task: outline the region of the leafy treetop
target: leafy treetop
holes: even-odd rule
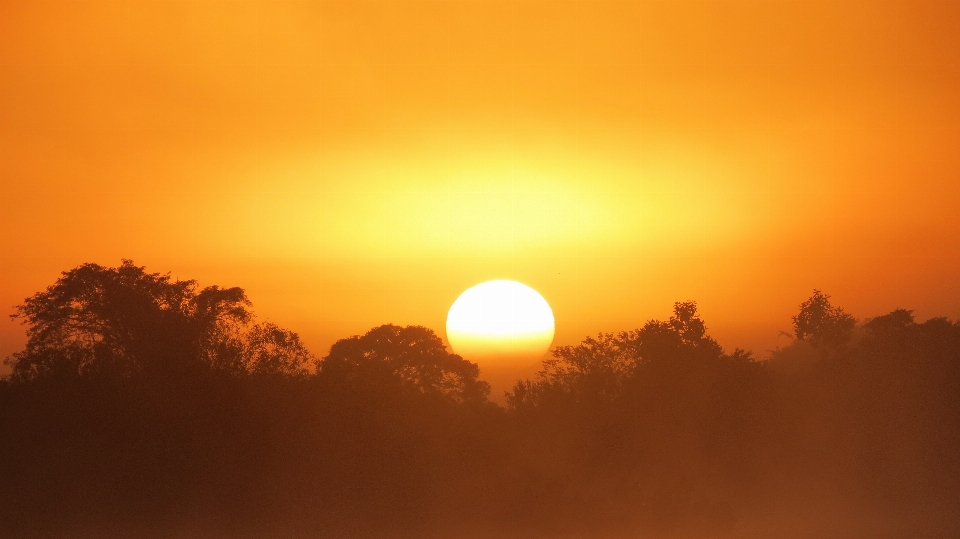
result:
[[[212,286],[198,290],[195,280],[174,280],[169,274],[151,273],[127,259],[119,267],[111,268],[89,263],[67,271],[52,285],[16,306],[12,317],[27,325],[28,342],[24,350],[14,354],[5,361],[13,367],[12,379],[21,381],[39,378],[100,374],[125,377],[143,375],[172,375],[198,369],[209,369],[239,373],[303,374],[311,357],[296,334],[269,323],[255,324],[249,301],[243,289]]]
[[[822,351],[833,349],[843,346],[848,340],[856,324],[856,319],[841,308],[832,306],[829,301],[830,296],[815,288],[812,296],[801,304],[799,313],[793,319],[795,335],[797,339],[810,342],[816,348]]]
[[[479,366],[447,351],[441,339],[431,329],[420,326],[399,326],[387,324],[372,329],[363,335],[339,340],[331,348],[329,354],[318,363],[318,375],[325,382],[342,387],[372,387],[387,391],[391,389],[437,397],[454,403],[485,402],[490,386],[479,379]]]

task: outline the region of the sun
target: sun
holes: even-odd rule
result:
[[[493,280],[476,285],[463,292],[449,309],[446,325],[447,338],[454,351],[470,361],[500,359],[518,361],[539,360],[553,341],[555,324],[553,313],[548,303],[536,290],[519,282],[508,280]]]

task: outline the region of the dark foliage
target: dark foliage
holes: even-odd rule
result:
[[[236,373],[306,374],[305,366],[311,358],[296,334],[271,324],[255,325],[244,290],[236,287],[225,289],[213,286],[198,291],[195,281],[172,280],[169,274],[148,273],[127,259],[118,268],[107,268],[94,264],[85,264],[67,272],[53,285],[24,301],[13,316],[27,324],[28,343],[25,349],[8,359],[16,381],[83,376],[120,377],[183,377],[211,370]]]
[[[125,262],[120,268],[81,265],[19,307],[16,315],[28,324],[29,345],[10,359],[14,374],[0,384],[0,537],[563,537],[940,537],[960,534],[955,508],[960,505],[960,325],[938,317],[919,324],[910,311],[897,310],[853,328],[853,319],[816,290],[795,319],[798,339],[763,362],[740,350],[727,353],[709,336],[693,302],[676,303],[672,318],[555,349],[536,379],[518,382],[505,410],[489,403],[477,366],[447,351],[429,328],[386,325],[337,342],[311,373],[305,370],[313,361],[293,332],[255,322],[242,289],[199,289],[193,281],[178,281]]]
[[[816,348],[824,352],[841,347],[848,341],[856,323],[855,318],[844,312],[842,308],[832,306],[829,301],[830,296],[823,293],[819,290],[814,290],[813,296],[801,304],[800,311],[793,319],[796,339],[809,341]]]
[[[478,366],[448,352],[442,340],[430,329],[418,326],[401,327],[393,325],[384,325],[373,329],[364,335],[341,340],[333,345],[329,353],[317,366],[317,377],[327,385],[364,389],[375,388],[377,393],[387,395],[399,392],[409,392],[457,403],[484,403],[490,391],[488,384],[477,379],[479,372]]]

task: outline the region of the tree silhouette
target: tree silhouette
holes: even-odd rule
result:
[[[306,366],[310,363],[313,357],[300,340],[296,333],[277,326],[271,323],[256,324],[247,332],[242,354],[244,370],[259,375],[306,375],[308,371]]]
[[[697,312],[696,302],[679,302],[674,304],[674,314],[668,321],[650,320],[641,329],[613,334],[601,334],[596,338],[587,337],[580,345],[555,347],[534,381],[520,381],[508,397],[508,405],[514,408],[530,405],[549,399],[557,399],[561,395],[580,402],[616,399],[640,366],[663,364],[668,367],[696,358],[717,359],[724,355],[721,346],[706,334],[706,326]],[[736,357],[745,357],[745,353],[737,350]]]
[[[12,316],[27,325],[27,347],[6,360],[12,367],[12,379],[22,381],[37,378],[98,374],[125,377],[141,374],[177,373],[204,368],[234,372],[262,372],[301,373],[310,358],[295,334],[272,325],[254,325],[249,301],[241,288],[208,287],[198,291],[195,280],[173,280],[169,274],[149,273],[129,260],[124,260],[119,267],[111,268],[89,263],[65,272],[54,284],[24,301]]]
[[[386,391],[393,389],[437,397],[456,403],[485,402],[490,389],[488,383],[478,380],[479,370],[477,365],[447,351],[441,339],[430,329],[420,326],[399,326],[388,324],[372,329],[363,335],[337,341],[331,348],[329,354],[318,363],[318,374],[324,382],[336,385],[363,385],[381,388]]]
[[[793,317],[795,334],[797,339],[810,342],[813,346],[822,352],[842,346],[847,342],[856,324],[855,318],[847,313],[840,307],[833,307],[829,301],[830,296],[825,294],[819,290],[815,289],[812,296],[801,304],[799,314]]]
[[[960,486],[960,324],[941,318],[918,322],[904,308],[867,320],[855,340],[846,344],[854,320],[817,289],[794,318],[797,340],[764,362],[739,349],[727,354],[709,334],[694,302],[676,302],[669,320],[650,320],[638,329],[586,338],[577,345],[556,347],[536,378],[516,385],[505,411],[490,403],[477,366],[446,350],[437,334],[425,327],[385,325],[335,343],[322,361],[313,360],[295,333],[255,320],[242,288],[204,288],[124,262],[114,269],[87,263],[65,273],[55,284],[18,305],[15,317],[28,325],[28,346],[9,359],[15,374],[0,381],[0,537],[170,536],[305,537],[587,536],[730,537],[774,535],[822,510],[823,520],[796,530],[794,537],[829,535],[839,524],[864,537],[882,528],[903,536],[960,537]],[[810,356],[802,369],[776,369],[788,354]]]
[[[654,363],[694,357],[719,358],[723,353],[722,348],[714,339],[706,334],[706,326],[698,314],[696,301],[674,303],[674,313],[668,321],[650,320],[640,329],[630,333],[628,337],[629,342],[628,346],[635,349],[637,355],[643,363]]]
[[[551,350],[551,357],[544,360],[542,369],[538,373],[535,381],[521,380],[515,386],[513,392],[507,394],[508,407],[515,410],[523,407],[543,405],[545,401],[561,399],[576,402],[593,402],[599,400],[609,401],[619,395],[625,380],[633,373],[637,359],[633,352],[629,333],[612,334],[599,334],[596,338],[588,337],[577,346],[561,346]]]

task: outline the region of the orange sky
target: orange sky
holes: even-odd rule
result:
[[[203,284],[246,287],[260,316],[298,331],[318,356],[336,340],[387,322],[428,325],[442,334],[447,309],[460,292],[480,281],[502,278],[520,280],[543,293],[558,320],[555,344],[573,344],[589,333],[636,328],[648,319],[668,317],[673,301],[697,299],[712,334],[727,348],[746,347],[763,356],[815,286],[861,319],[906,306],[922,318],[960,312],[960,2],[733,1],[581,2],[564,1],[304,2],[180,1],[52,2],[0,1],[0,305],[4,311],[85,261],[114,266],[123,258]],[[0,320],[0,355],[6,356],[25,342],[21,325]]]

